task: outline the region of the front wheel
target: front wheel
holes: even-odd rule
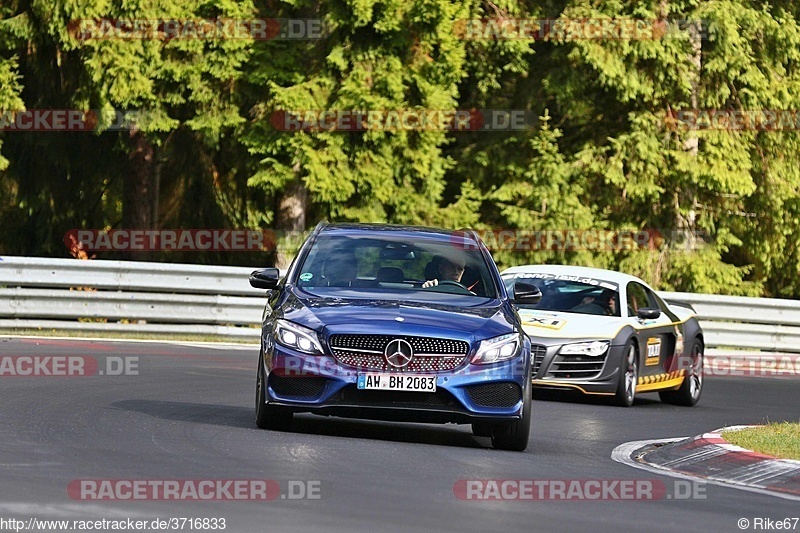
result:
[[[523,451],[528,447],[531,425],[531,414],[532,396],[530,388],[527,387],[523,389],[523,398],[522,418],[508,424],[492,426],[491,436],[492,446],[496,449],[514,451]]]
[[[633,405],[638,381],[638,364],[636,348],[632,338],[625,347],[624,354],[620,367],[618,387],[614,397],[615,403],[620,406],[629,407]]]
[[[690,366],[680,387],[676,390],[659,392],[659,396],[662,402],[675,405],[688,406],[693,406],[698,402],[702,392],[703,380],[704,351],[701,339],[695,339],[692,345]]]
[[[475,436],[482,437],[492,437],[492,425],[488,423],[484,422],[473,422],[471,425],[472,431]]]
[[[274,406],[271,406],[266,403],[266,386],[262,362],[259,359],[259,368],[257,374],[255,412],[256,424],[260,429],[281,430],[287,430],[291,429],[293,415],[290,411],[286,411]]]

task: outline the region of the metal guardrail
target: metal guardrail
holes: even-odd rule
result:
[[[800,353],[800,301],[781,299],[710,295],[678,292],[663,292],[659,294],[668,302],[688,303],[695,309],[703,328],[706,345],[712,347],[722,347],[756,349],[764,351]]]
[[[0,329],[49,329],[91,331],[200,334],[258,340],[265,291],[249,287],[248,277],[253,268],[159,263],[15,257],[0,257]],[[731,348],[800,353],[800,302],[789,300],[661,292],[666,301],[692,305],[700,318],[707,346],[711,348]]]
[[[0,260],[0,329],[54,329],[58,330],[178,334],[218,335],[258,341],[260,321],[265,301],[265,291],[249,287],[248,276],[255,268],[140,262],[38,258],[3,256]]]
[[[85,260],[1,256],[0,261],[0,285],[55,288],[89,287],[104,290],[202,294],[215,294],[250,296],[263,295],[264,291],[251,288],[247,280],[254,268],[123,261]]]

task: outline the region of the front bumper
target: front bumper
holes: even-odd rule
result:
[[[564,344],[560,343],[547,345],[539,344],[534,340],[532,344],[533,364],[533,377],[532,382],[534,389],[544,388],[571,391],[578,391],[584,394],[599,395],[614,395],[618,386],[620,369],[624,354],[624,345],[611,345],[605,355],[593,359],[586,356],[563,356],[559,352]]]
[[[358,374],[367,371],[341,365],[332,356],[308,356],[274,344],[262,357],[263,369],[267,377],[266,402],[296,413],[306,412],[322,415],[399,421],[435,423],[506,422],[521,419],[524,394],[531,394],[530,373],[530,353],[526,344],[519,356],[509,361],[488,365],[474,365],[466,363],[453,371],[436,373],[436,393],[422,392],[363,390],[357,388]]]

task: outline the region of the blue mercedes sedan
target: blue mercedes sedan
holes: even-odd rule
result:
[[[510,297],[490,254],[475,232],[392,225],[320,223],[307,238],[283,279],[275,267],[254,271],[249,278],[252,287],[268,289],[256,383],[256,425],[263,429],[290,430],[294,412],[404,422],[471,424],[475,435],[490,437],[495,448],[521,451],[527,448],[530,433],[532,385],[530,343],[522,328],[514,303],[534,303],[542,297],[539,288],[521,281],[512,286]]]

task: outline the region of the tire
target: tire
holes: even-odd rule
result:
[[[530,385],[523,389],[523,399],[522,418],[507,424],[493,426],[491,433],[492,445],[495,449],[513,451],[523,451],[528,447],[531,425],[531,415],[532,397]]]
[[[473,422],[471,425],[472,431],[475,436],[482,437],[491,437],[492,433],[492,428],[491,424],[484,422]]]
[[[638,382],[638,360],[635,342],[632,338],[626,345],[623,352],[623,358],[620,364],[619,380],[614,399],[614,404],[624,407],[629,407],[633,405],[635,399],[636,389]]]
[[[554,390],[541,387],[534,387],[533,389],[532,396],[533,400],[544,401],[549,401],[554,400],[563,399],[566,394],[571,394],[562,390]]]
[[[548,400],[551,396],[550,391],[544,390],[541,388],[533,388],[532,398],[536,400]]]
[[[704,347],[702,341],[696,338],[693,342],[690,354],[691,358],[691,366],[688,368],[686,376],[680,387],[676,390],[659,392],[659,396],[662,402],[675,405],[686,406],[694,406],[699,401],[702,391],[704,379],[703,375],[704,363]]]
[[[257,374],[255,410],[255,414],[256,426],[261,429],[278,430],[291,430],[293,414],[289,411],[283,410],[277,407],[266,404],[266,387],[261,360],[259,357],[259,368]]]

